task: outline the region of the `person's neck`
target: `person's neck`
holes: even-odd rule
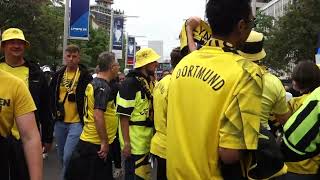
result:
[[[6,55],[5,60],[5,62],[9,65],[13,67],[17,67],[23,65],[25,62],[23,58],[24,57],[9,57],[11,56],[7,57]]]
[[[69,72],[73,72],[77,71],[78,67],[79,66],[74,66],[70,67],[72,66],[67,66],[66,70]]]
[[[144,75],[146,76],[144,77],[148,77],[148,72],[147,74],[146,68],[145,70],[144,68],[139,71]]]
[[[212,35],[213,38],[221,40],[227,42],[231,44],[235,47],[236,47],[236,42],[233,40],[234,39],[229,36],[228,37],[216,35]]]
[[[109,74],[111,73],[105,72],[98,72],[97,75],[97,77],[105,80],[108,82],[110,82],[112,79],[111,75]]]

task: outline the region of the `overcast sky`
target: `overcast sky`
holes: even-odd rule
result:
[[[147,46],[147,40],[163,40],[164,44],[164,58],[169,57],[170,52],[173,47],[179,46],[179,42],[178,37],[182,26],[183,20],[189,17],[194,15],[199,16],[203,18],[205,13],[205,0],[114,0],[113,9],[119,9],[124,11],[125,15],[130,16],[138,16],[138,18],[127,18],[125,29],[129,35],[140,36],[146,36],[144,37],[137,38],[138,45]],[[90,0],[92,4],[96,0]]]

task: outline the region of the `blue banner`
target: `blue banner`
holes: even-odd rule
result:
[[[129,35],[128,39],[128,43],[127,56],[127,57],[131,58],[129,57],[133,58],[135,54],[135,37],[130,37]]]
[[[89,0],[71,0],[71,6],[70,19],[69,38],[72,39],[81,39],[88,40],[89,36],[89,13],[90,11]]]
[[[120,17],[114,17],[113,20],[113,29],[112,33],[113,31],[112,43],[113,49],[118,50],[122,50],[122,44],[123,40],[122,42],[123,34],[123,21],[124,21],[123,17],[119,16]]]

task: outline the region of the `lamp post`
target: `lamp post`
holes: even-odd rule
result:
[[[65,50],[67,45],[69,34],[68,27],[69,29],[69,4],[70,0],[66,0],[65,3],[65,7],[64,22],[64,29],[63,44],[63,53],[62,64],[64,64],[64,62]]]

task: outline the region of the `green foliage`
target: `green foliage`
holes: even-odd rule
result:
[[[298,61],[309,60],[314,60],[316,44],[317,42],[317,34],[320,33],[320,0],[304,0],[302,1],[294,1],[295,3],[289,6],[287,11],[285,15],[281,17],[275,22],[274,26],[270,28],[269,22],[261,26],[260,32],[264,32],[266,36],[265,49],[267,53],[267,57],[264,62],[266,64],[276,70],[287,70],[287,63],[292,62],[297,63]],[[262,31],[266,29],[269,31]]]
[[[26,38],[31,44],[31,48],[27,50],[26,58],[42,63],[40,64],[53,64],[57,59],[61,59],[62,55],[61,48],[62,41],[63,29],[63,20],[64,8],[60,6],[60,7],[53,6],[52,2],[48,0],[27,0],[29,1],[21,0],[8,0],[0,2],[0,17],[1,31],[11,27],[15,27],[19,28],[23,30]]]
[[[64,9],[63,0],[0,0],[0,27],[1,31],[11,27],[16,27],[23,30],[26,38],[31,44],[31,48],[27,49],[26,58],[31,59],[38,62],[42,65],[46,64],[51,65],[58,65],[62,63],[63,36],[64,16]],[[103,29],[99,29],[95,30],[90,27],[90,37],[89,41],[69,40],[68,44],[73,43],[80,45],[81,51],[81,62],[90,67],[95,67],[98,55],[102,52],[108,50],[109,38],[109,34]]]
[[[275,18],[274,17],[262,14],[260,11],[258,11],[256,17],[256,26],[255,31],[263,33],[266,37],[268,37],[270,33],[270,31],[273,27],[273,23],[275,20]]]
[[[90,36],[89,41],[71,40],[70,43],[77,44],[81,49],[81,62],[89,67],[95,67],[97,63],[97,59],[100,53],[108,50],[109,38],[107,34],[105,29],[100,28],[98,29],[94,29],[90,28]]]

